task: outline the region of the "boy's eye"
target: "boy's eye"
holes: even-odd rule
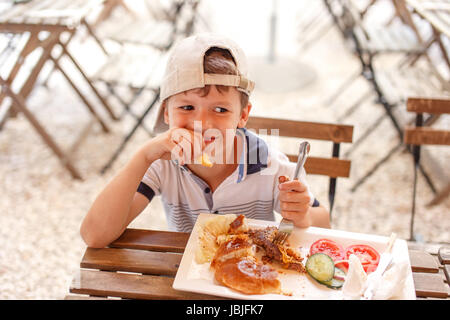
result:
[[[221,107],[215,107],[214,110],[219,113],[223,113],[229,111],[225,108]]]
[[[185,106],[184,106],[179,107],[183,110],[192,110],[195,108],[191,105],[187,105]]]

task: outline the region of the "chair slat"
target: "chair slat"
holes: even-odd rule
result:
[[[111,271],[119,271],[134,272],[146,274],[166,275],[175,276],[179,266],[182,256],[181,254],[156,252],[142,250],[126,249],[104,248],[98,249],[89,248],[88,247],[80,264],[81,268],[87,268]]]
[[[351,161],[334,158],[307,157],[308,158],[305,164],[305,170],[307,174],[324,175],[334,178],[341,177],[349,177],[350,173]],[[287,155],[290,161],[295,162],[297,161],[297,155]]]
[[[125,248],[146,250],[170,252],[176,252],[180,253],[184,252],[185,247],[189,238],[190,233],[184,233],[165,231],[157,231],[138,229],[126,229],[122,235],[110,245],[110,247]]]
[[[445,265],[444,268],[444,272],[446,279],[448,285],[450,285],[450,265]]]
[[[341,125],[322,123],[309,122],[280,119],[257,117],[250,117],[247,123],[246,127],[251,130],[252,129],[256,130],[257,134],[260,129],[278,129],[280,136],[301,138],[332,141],[336,143],[342,143],[340,142],[350,143],[352,142],[353,130],[353,126],[347,125]]]
[[[218,297],[187,292],[175,290],[172,286],[174,278],[170,277],[146,275],[121,273],[103,271],[85,270],[81,269],[75,276],[70,287],[70,293],[85,294],[97,296],[114,297],[118,297],[130,299],[220,299],[224,299]]]
[[[450,145],[450,131],[446,130],[440,130],[427,127],[405,127],[404,141],[406,144],[421,145]]]
[[[442,114],[450,114],[450,99],[443,99],[421,98],[413,98],[409,97],[407,101],[407,110],[411,112],[421,113]]]

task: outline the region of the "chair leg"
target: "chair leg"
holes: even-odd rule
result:
[[[120,154],[125,147],[128,142],[134,134],[137,129],[141,126],[143,121],[154,105],[158,100],[159,98],[159,93],[160,92],[156,93],[154,98],[145,111],[138,119],[135,125],[132,129],[127,135],[114,153],[110,160],[107,163],[101,170],[102,175],[103,174],[109,169]]]
[[[332,212],[334,204],[335,194],[337,178],[330,178],[329,189],[329,196],[328,194],[329,201],[330,210],[329,208],[330,217],[330,221],[332,217]]]
[[[413,187],[412,206],[411,216],[410,223],[410,236],[409,240],[412,241],[416,240],[415,239],[414,232],[414,220],[416,209],[416,198],[417,180],[417,176],[418,166],[415,162],[414,167],[414,172]]]
[[[69,158],[59,147],[53,139],[41,125],[38,121],[26,107],[24,99],[20,96],[15,94],[4,81],[0,77],[0,81],[2,85],[2,89],[6,91],[6,94],[10,96],[14,102],[14,108],[19,109],[38,133],[42,137],[44,141],[52,150],[66,168],[69,171],[73,178],[82,180],[82,178],[78,170],[74,167]]]
[[[440,203],[446,198],[450,195],[450,182],[446,187],[433,198],[427,205],[428,207],[436,205]]]
[[[355,192],[359,186],[363,184],[368,178],[376,172],[378,168],[390,158],[396,152],[403,146],[402,141],[395,146],[380,160],[361,178],[355,183],[351,189],[352,192]]]
[[[387,115],[388,114],[384,113],[378,118],[377,118],[371,126],[367,128],[365,132],[352,144],[351,148],[348,149],[344,155],[344,157],[348,157],[352,152],[356,150],[356,149],[369,135],[375,131],[375,130],[382,122],[387,116]]]
[[[337,118],[337,120],[339,123],[343,121],[348,117],[352,115],[361,105],[361,104],[373,94],[372,90],[369,89],[365,94],[364,94],[350,107],[348,109],[343,115]]]
[[[80,73],[94,93],[101,102],[105,109],[112,119],[116,121],[120,119],[114,114],[114,113],[110,107],[106,100],[98,91],[91,81],[84,72],[81,67],[71,54],[69,52],[66,47],[66,44],[65,44],[60,41],[58,43],[61,47],[65,55],[70,59],[72,63]]]
[[[110,130],[104,122],[97,113],[93,107],[81,92],[75,84],[59,64],[59,62],[54,58],[50,56],[50,58],[53,62],[55,66],[61,73],[66,79],[81,99],[88,108],[89,110],[97,121],[98,121],[102,128],[104,132],[108,133]]]
[[[359,70],[353,74],[343,83],[342,83],[334,93],[325,99],[324,104],[325,106],[329,106],[333,104],[333,103],[355,80],[361,76],[361,71]]]

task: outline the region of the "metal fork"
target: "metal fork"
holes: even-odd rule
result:
[[[287,219],[283,218],[282,219],[278,227],[278,231],[274,239],[273,243],[283,245],[284,243],[292,232],[294,228],[293,222]],[[307,142],[301,142],[299,149],[299,153],[298,157],[295,171],[293,179],[297,180],[303,167],[309,153],[310,149],[310,144]]]

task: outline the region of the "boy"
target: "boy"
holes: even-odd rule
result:
[[[241,213],[250,218],[274,220],[274,210],[292,221],[299,227],[317,226],[330,228],[329,213],[312,196],[307,187],[304,169],[299,179],[278,183],[279,176],[293,176],[295,164],[289,162],[286,156],[278,151],[270,149],[264,141],[245,128],[252,105],[248,98],[255,84],[247,78],[247,68],[245,54],[235,43],[226,38],[216,35],[208,34],[192,36],[181,41],[173,48],[168,61],[160,92],[161,105],[157,111],[157,121],[154,129],[159,135],[145,143],[97,197],[81,225],[81,236],[89,247],[104,247],[119,237],[131,221],[141,213],[155,195],[161,195],[169,228],[176,231],[191,232],[199,213],[204,212],[219,214]],[[204,165],[200,159],[205,153],[215,160],[213,165]]]

